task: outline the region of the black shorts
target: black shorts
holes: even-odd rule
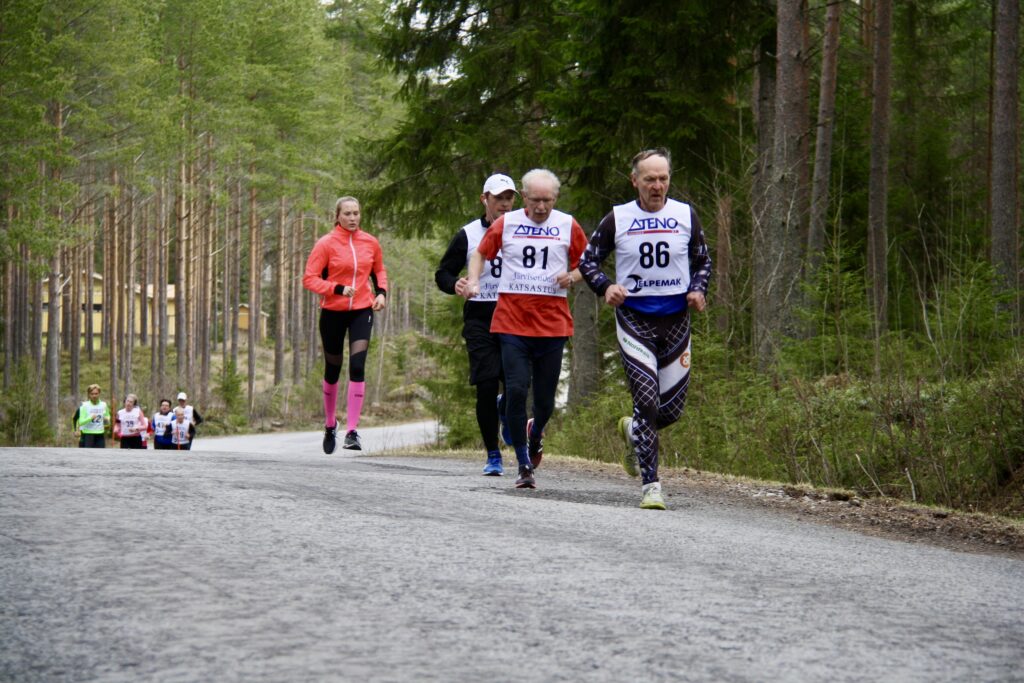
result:
[[[350,345],[358,340],[370,340],[374,316],[371,307],[349,311],[337,311],[326,309],[321,309],[319,323],[319,329],[325,354],[336,355],[344,355],[344,341],[347,332]]]
[[[470,372],[470,384],[475,385],[481,382],[503,378],[501,359],[501,347],[498,335],[490,333],[490,319],[469,319],[464,321],[462,336],[465,341],[469,358]]]
[[[105,441],[104,434],[83,433],[80,435],[79,448],[105,448]]]
[[[120,440],[120,448],[125,449],[144,449],[146,446],[142,439],[141,435],[136,435],[134,436],[123,436]]]

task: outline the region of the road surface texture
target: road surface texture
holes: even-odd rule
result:
[[[544,461],[536,491],[515,491],[511,477],[479,477],[480,462],[442,458],[319,452],[319,442],[274,453],[27,449],[0,449],[0,680],[7,681],[892,681],[1024,681],[1024,562],[1016,558],[958,552],[833,529],[674,488],[667,491],[669,512],[641,511],[636,482]]]
[[[275,432],[260,434],[206,438],[200,434],[195,440],[192,451],[238,451],[250,453],[297,453],[311,450],[320,451],[322,447],[323,431],[311,432]],[[359,429],[362,448],[367,453],[385,453],[422,444],[432,443],[437,440],[439,425],[435,420],[417,422]],[[339,453],[344,439],[344,423],[339,423],[337,438],[337,448]]]

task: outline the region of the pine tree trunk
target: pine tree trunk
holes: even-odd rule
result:
[[[772,173],[768,196],[767,218],[761,230],[755,233],[754,250],[756,356],[761,370],[773,366],[784,336],[794,333],[801,255],[807,209],[803,190],[807,161],[803,139],[807,132],[807,105],[803,66],[806,14],[806,3],[802,0],[779,0],[777,7],[777,68]]]
[[[254,414],[255,404],[255,391],[256,357],[259,339],[258,330],[260,317],[259,304],[260,270],[262,266],[262,255],[260,243],[260,228],[257,210],[257,193],[254,181],[255,177],[255,164],[250,164],[249,208],[249,233],[250,253],[249,258],[248,345],[247,374],[248,406],[250,415]]]
[[[182,302],[186,307],[185,323],[186,327],[184,336],[185,342],[184,350],[185,360],[185,384],[194,392],[196,387],[195,342],[197,316],[200,310],[201,302],[197,294],[197,279],[196,274],[198,251],[195,237],[198,221],[195,170],[195,163],[190,154],[190,160],[186,167],[188,199],[186,204],[188,217],[185,224],[185,241],[183,245],[185,264],[185,281]]]
[[[598,322],[600,307],[603,303],[587,286],[580,286],[573,292],[572,313],[575,332],[572,338],[570,360],[571,366],[568,399],[570,407],[586,405],[590,397],[600,388],[601,370],[601,353],[598,336]]]
[[[886,330],[888,313],[887,299],[888,287],[887,256],[887,205],[891,74],[891,0],[875,0],[875,39],[870,150],[870,169],[868,203],[868,244],[867,271],[869,295],[874,315],[876,340]]]
[[[768,241],[769,215],[769,190],[773,165],[773,145],[777,72],[775,54],[776,35],[763,36],[757,49],[755,74],[752,97],[756,131],[756,157],[751,182],[751,206],[752,234],[754,248],[752,259],[755,281],[752,294],[753,298],[752,334],[755,342],[767,336],[769,326],[768,311],[770,303],[764,295],[763,289],[757,285],[759,278],[769,276],[768,263],[760,258],[758,250]]]
[[[995,0],[995,7],[992,122],[990,185],[990,258],[999,278],[999,285],[1002,290],[1014,290],[1019,286],[1020,216],[1018,187],[1019,181],[1019,97],[1020,11],[1019,0]],[[1019,312],[1019,304],[1013,308]]]
[[[177,378],[175,384],[181,387],[185,379],[186,367],[187,295],[186,286],[186,270],[187,208],[185,195],[187,188],[187,170],[185,152],[183,148],[178,165],[178,177],[176,183],[175,210],[175,221],[176,237],[174,241],[175,265],[174,285],[175,289],[175,342]],[[185,127],[183,119],[181,128]]]
[[[230,291],[231,301],[231,319],[230,323],[231,349],[230,355],[232,364],[237,372],[238,366],[239,328],[239,313],[240,309],[242,280],[241,275],[241,248],[243,201],[242,170],[239,165],[234,198],[235,210],[233,218],[232,241],[232,274]]]
[[[152,232],[150,219],[151,209],[151,202],[147,199],[139,208],[140,215],[139,217],[137,249],[139,257],[139,285],[140,289],[139,322],[139,342],[142,347],[149,344],[150,338],[148,326],[150,321],[149,304],[149,285],[152,278],[151,259]]]
[[[301,384],[302,374],[301,354],[303,323],[303,288],[301,282],[303,270],[303,264],[301,260],[302,248],[302,239],[305,231],[306,217],[305,211],[301,210],[299,215],[297,228],[292,230],[290,243],[291,257],[291,264],[290,295],[291,302],[288,328],[291,332],[290,336],[292,352],[292,383],[296,385]]]
[[[103,306],[105,334],[110,361],[110,397],[115,404],[120,391],[120,374],[119,361],[120,346],[117,334],[118,328],[120,292],[118,287],[119,277],[119,237],[118,230],[119,218],[118,197],[108,195],[107,218],[107,239],[106,258],[104,266],[110,296],[105,295]],[[114,191],[120,186],[116,168],[111,169],[110,186]]]
[[[126,216],[125,263],[125,271],[127,275],[127,285],[125,289],[125,298],[126,312],[124,333],[123,337],[126,341],[124,349],[124,371],[125,385],[128,391],[134,391],[133,364],[135,333],[135,298],[136,276],[137,225],[134,188],[124,187],[127,198]]]
[[[86,358],[91,364],[95,359],[95,340],[94,317],[95,293],[95,241],[90,238],[85,247],[85,260],[84,267],[85,307],[84,330]],[[87,214],[91,233],[95,232],[94,202],[90,202]]]
[[[80,382],[79,378],[81,361],[82,311],[82,305],[83,273],[86,269],[83,262],[83,254],[86,249],[82,246],[77,246],[71,250],[72,257],[70,266],[71,280],[71,295],[70,299],[71,313],[69,320],[70,325],[69,364],[69,395],[73,397],[80,397]]]
[[[829,207],[829,192],[831,159],[834,123],[838,57],[842,4],[837,0],[833,0],[827,5],[823,46],[817,122],[817,134],[807,246],[807,279],[813,282],[822,263],[825,240],[826,217]]]
[[[278,208],[278,229],[275,259],[275,341],[274,364],[274,385],[278,386],[283,383],[285,371],[286,302],[285,289],[288,279],[285,272],[287,267],[286,234],[287,207],[285,197],[280,197]]]
[[[61,280],[64,275],[61,271],[63,248],[58,246],[50,260],[50,270],[48,282],[48,296],[46,352],[46,365],[45,404],[51,408],[47,412],[49,427],[56,432],[61,413],[59,399],[60,395],[60,343],[63,331],[61,326],[62,316],[62,291]],[[61,103],[52,103],[51,108],[51,119],[59,145],[63,135],[63,107]],[[55,199],[53,212],[56,224],[62,226],[63,222],[63,210],[61,200]],[[62,177],[60,168],[54,168],[51,176],[55,185],[59,187]]]
[[[727,194],[718,198],[716,208],[717,244],[716,244],[714,269],[715,279],[715,309],[719,312],[715,319],[717,331],[728,337],[731,328],[734,312],[737,307],[734,297],[732,282],[732,253],[731,238],[733,230],[733,198]]]

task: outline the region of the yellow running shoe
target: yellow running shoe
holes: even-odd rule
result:
[[[640,509],[645,509],[666,510],[666,505],[662,496],[660,482],[653,482],[642,486],[642,499],[640,505]]]
[[[626,445],[626,449],[622,457],[622,464],[625,471],[631,476],[635,477],[639,475],[638,462],[635,444],[633,438],[632,417],[622,417],[618,422],[618,430],[625,440]]]

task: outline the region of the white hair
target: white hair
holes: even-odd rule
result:
[[[548,182],[551,186],[556,196],[559,194],[561,183],[557,176],[549,170],[541,168],[531,170],[524,174],[521,180],[521,184],[522,192],[524,196],[529,194],[534,182],[541,180]]]

